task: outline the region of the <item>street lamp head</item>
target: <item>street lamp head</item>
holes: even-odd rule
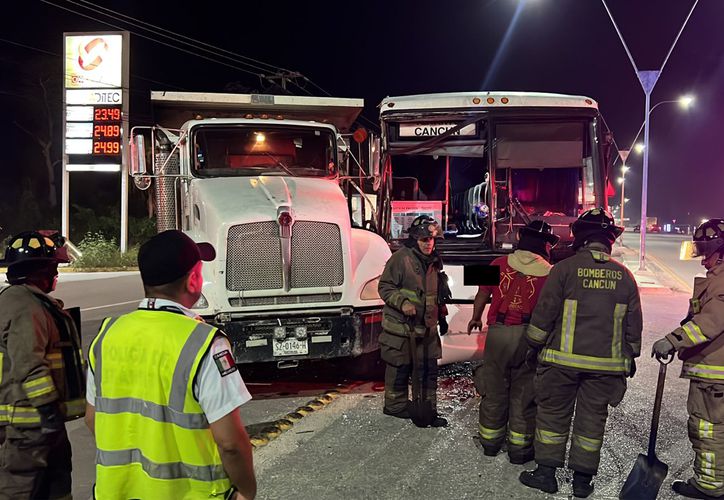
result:
[[[625,182],[625,178],[623,177],[619,177],[617,180],[617,181],[619,184],[623,184]]]
[[[637,154],[641,154],[644,151],[645,147],[643,143],[636,143],[634,147],[635,150]]]
[[[685,109],[689,108],[693,103],[695,101],[695,97],[691,95],[685,95],[681,97],[680,97],[678,101],[681,107]]]
[[[628,166],[624,165],[622,165],[621,170],[622,173],[625,174],[631,169]]]
[[[624,203],[626,203],[630,201],[629,198],[625,198],[624,201]]]

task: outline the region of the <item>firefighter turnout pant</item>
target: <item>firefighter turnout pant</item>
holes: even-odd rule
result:
[[[694,468],[694,476],[691,482],[696,488],[708,495],[717,497],[724,495],[724,384],[718,383],[708,383],[695,380],[691,380],[687,402],[688,420],[688,434],[695,453]]]
[[[482,366],[475,371],[476,385],[481,395],[479,418],[479,432],[482,444],[487,447],[500,448],[505,440],[507,430],[508,453],[511,458],[523,457],[531,451],[535,423],[535,409],[533,383],[535,370],[524,362],[527,344],[524,338],[526,325],[505,326],[501,325],[489,325]]]
[[[386,363],[385,378],[385,396],[384,405],[387,410],[393,413],[397,413],[406,410],[410,397],[409,384],[413,369],[410,353],[409,338],[384,333],[380,338],[380,353],[382,360]],[[438,334],[434,331],[425,337],[417,339],[417,355],[421,362],[418,368],[421,379],[421,386],[423,390],[423,398],[432,403],[433,409],[437,408],[437,397],[438,369],[437,360],[440,356],[440,342]]]
[[[43,433],[39,428],[24,428],[8,425],[4,427],[6,438],[0,449],[0,499],[24,500],[37,499],[71,499],[71,446],[65,429],[50,433]]]
[[[616,406],[623,398],[626,388],[625,376],[617,374],[602,374],[565,369],[553,366],[539,366],[534,384],[536,393],[537,410],[534,446],[536,464],[562,468],[564,464],[566,448],[575,405],[575,413],[568,464],[571,469],[578,472],[595,475],[598,469],[601,449],[609,405]]]

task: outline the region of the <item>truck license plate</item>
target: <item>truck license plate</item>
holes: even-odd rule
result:
[[[308,355],[308,340],[299,340],[292,338],[287,338],[281,341],[273,340],[273,356],[280,356],[303,355]]]

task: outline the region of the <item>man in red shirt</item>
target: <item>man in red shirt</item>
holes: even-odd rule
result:
[[[486,456],[496,456],[507,437],[509,461],[514,464],[524,464],[534,458],[532,445],[535,426],[535,409],[533,383],[535,366],[524,358],[527,350],[525,331],[541,290],[550,270],[550,250],[557,244],[559,237],[553,234],[551,226],[543,221],[533,221],[518,232],[519,240],[517,250],[512,254],[495,259],[492,264],[500,267],[500,284],[496,286],[481,286],[475,298],[473,316],[468,325],[468,335],[475,329],[482,329],[482,315],[486,304],[490,303],[487,319],[488,330],[482,366],[475,370],[476,386],[482,398],[479,415],[479,435]]]

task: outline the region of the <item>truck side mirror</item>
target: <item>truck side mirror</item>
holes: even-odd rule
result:
[[[141,133],[133,137],[133,141],[131,143],[131,176],[144,175],[148,175],[146,160],[145,143],[145,138]]]
[[[380,172],[381,151],[380,138],[378,137],[373,137],[369,142],[369,149],[370,172],[372,177],[376,179],[380,177],[381,173]]]

